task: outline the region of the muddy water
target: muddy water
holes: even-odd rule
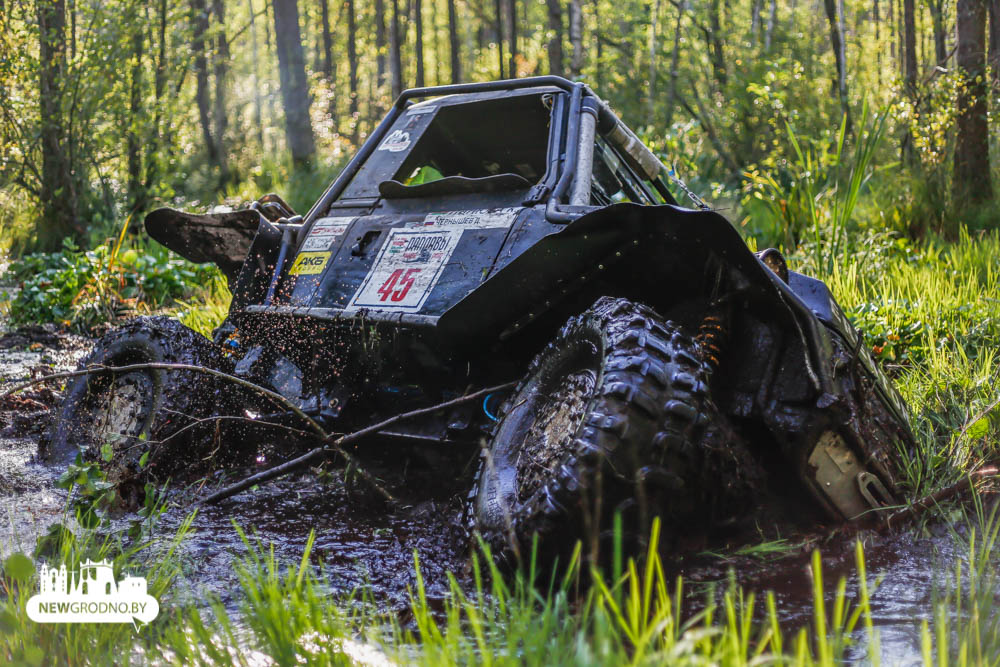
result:
[[[346,486],[338,474],[325,484],[314,473],[284,479],[244,493],[217,506],[202,508],[183,547],[184,575],[176,592],[179,598],[203,599],[206,591],[220,598],[231,609],[236,609],[238,581],[233,564],[245,554],[245,547],[232,526],[233,518],[264,545],[272,545],[279,560],[292,564],[298,562],[310,530],[315,530],[314,562],[321,564],[331,591],[346,592],[363,588],[388,607],[403,610],[407,604],[407,589],[415,584],[413,553],[418,552],[430,597],[439,599],[447,593],[447,571],[462,572],[466,559],[466,538],[458,526],[461,506],[457,487],[441,487],[426,470],[410,503],[389,508]],[[869,536],[864,538],[871,585],[881,582],[871,597],[875,623],[880,633],[882,653],[888,664],[910,664],[919,660],[920,621],[932,622],[932,599],[948,585],[946,572],[953,572],[956,560],[965,560],[964,550],[943,527],[925,535]],[[35,461],[34,452],[48,419],[48,408],[59,398],[48,391],[34,391],[0,404],[0,549],[4,555],[16,549],[31,551],[35,537],[63,518],[66,495],[52,484],[62,470]],[[745,558],[697,564],[684,572],[693,601],[713,582],[724,586],[730,569],[742,585],[758,591],[774,590],[783,622],[788,628],[807,627],[814,617],[808,555],[769,562]],[[71,369],[88,350],[89,341],[38,330],[15,336],[0,327],[0,383],[23,379],[42,369],[48,372]],[[828,601],[838,578],[847,577],[850,597],[856,594],[853,538],[839,538],[821,545]],[[193,491],[181,490],[173,493],[172,506],[162,518],[161,530],[171,533],[186,516]],[[854,656],[864,658],[863,648]]]

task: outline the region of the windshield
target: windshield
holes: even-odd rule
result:
[[[538,182],[545,175],[550,113],[540,92],[469,102],[448,104],[446,98],[436,105],[433,101],[408,109],[395,123],[343,193],[342,199],[378,197],[381,182],[393,180],[405,186],[422,185],[454,176],[472,179],[512,175],[525,179],[527,186]]]

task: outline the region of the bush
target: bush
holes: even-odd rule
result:
[[[159,245],[139,241],[126,248],[109,242],[88,251],[82,251],[69,241],[65,241],[61,252],[26,255],[12,262],[7,273],[20,288],[10,301],[10,317],[15,324],[54,322],[76,330],[84,330],[97,324],[167,306],[203,285],[211,283],[220,273],[214,265],[196,265],[180,258]]]

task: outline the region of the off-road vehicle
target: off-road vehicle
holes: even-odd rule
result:
[[[387,417],[519,378],[515,389],[452,410],[398,423],[380,438],[417,447],[464,448],[471,461],[469,521],[494,547],[515,548],[532,534],[606,527],[615,510],[692,527],[743,515],[774,497],[798,513],[847,521],[894,502],[893,459],[912,442],[904,405],[823,282],[789,270],[779,251],[752,252],[730,222],[692,195],[693,209],[679,205],[690,193],[587,85],[552,76],[407,90],[328,189],[303,217],[271,194],[242,210],[201,216],[162,208],[144,219],[149,236],[194,262],[215,262],[229,281],[233,296],[229,316],[210,341],[165,318],[138,319],[103,339],[84,364],[122,366],[150,360],[202,365],[234,374],[278,392],[331,430],[343,433]],[[189,371],[140,369],[80,377],[71,385],[53,426],[49,450],[101,452],[118,479],[173,476],[214,452],[188,436],[209,417],[231,415],[274,421],[290,415],[262,415],[252,396],[216,378]]]

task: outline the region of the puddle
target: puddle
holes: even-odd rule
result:
[[[205,590],[221,599],[228,608],[235,609],[238,583],[233,565],[246,551],[232,524],[232,518],[264,544],[272,545],[279,560],[290,565],[299,561],[310,530],[315,530],[314,562],[322,563],[330,590],[343,593],[363,588],[388,607],[403,611],[408,603],[408,588],[415,585],[413,554],[418,552],[430,599],[440,599],[447,593],[447,571],[462,572],[466,562],[466,539],[459,525],[462,489],[441,485],[442,471],[425,462],[422,472],[408,472],[412,496],[422,501],[389,511],[376,500],[359,499],[358,489],[347,489],[337,474],[326,484],[310,473],[279,480],[201,510],[182,549],[187,569],[177,594],[203,600]],[[936,534],[920,538],[910,535],[865,537],[865,546],[871,585],[882,579],[871,599],[875,625],[879,629],[883,656],[888,664],[907,664],[920,660],[920,621],[932,622],[932,596],[965,553],[943,528]],[[42,391],[31,391],[15,402],[0,403],[0,546],[5,554],[15,549],[30,551],[36,536],[62,517],[66,495],[52,484],[62,470],[34,461],[37,440],[48,423],[47,409],[57,398]],[[758,612],[764,609],[763,591],[774,590],[783,623],[787,628],[808,627],[814,617],[808,555],[768,563],[736,561],[736,579],[747,588],[758,591]],[[52,332],[34,330],[20,340],[0,325],[0,382],[26,378],[42,367],[48,372],[72,369],[89,348],[86,339],[47,336]],[[849,597],[856,594],[853,538],[840,538],[823,545],[825,584],[831,602],[837,578],[847,577]],[[192,492],[176,491],[171,498],[177,503],[161,519],[161,529],[170,535],[185,517]],[[695,592],[713,580],[725,585],[727,565],[682,572]],[[447,470],[443,475],[454,482],[457,473]],[[859,648],[852,658],[864,659],[864,648]]]

